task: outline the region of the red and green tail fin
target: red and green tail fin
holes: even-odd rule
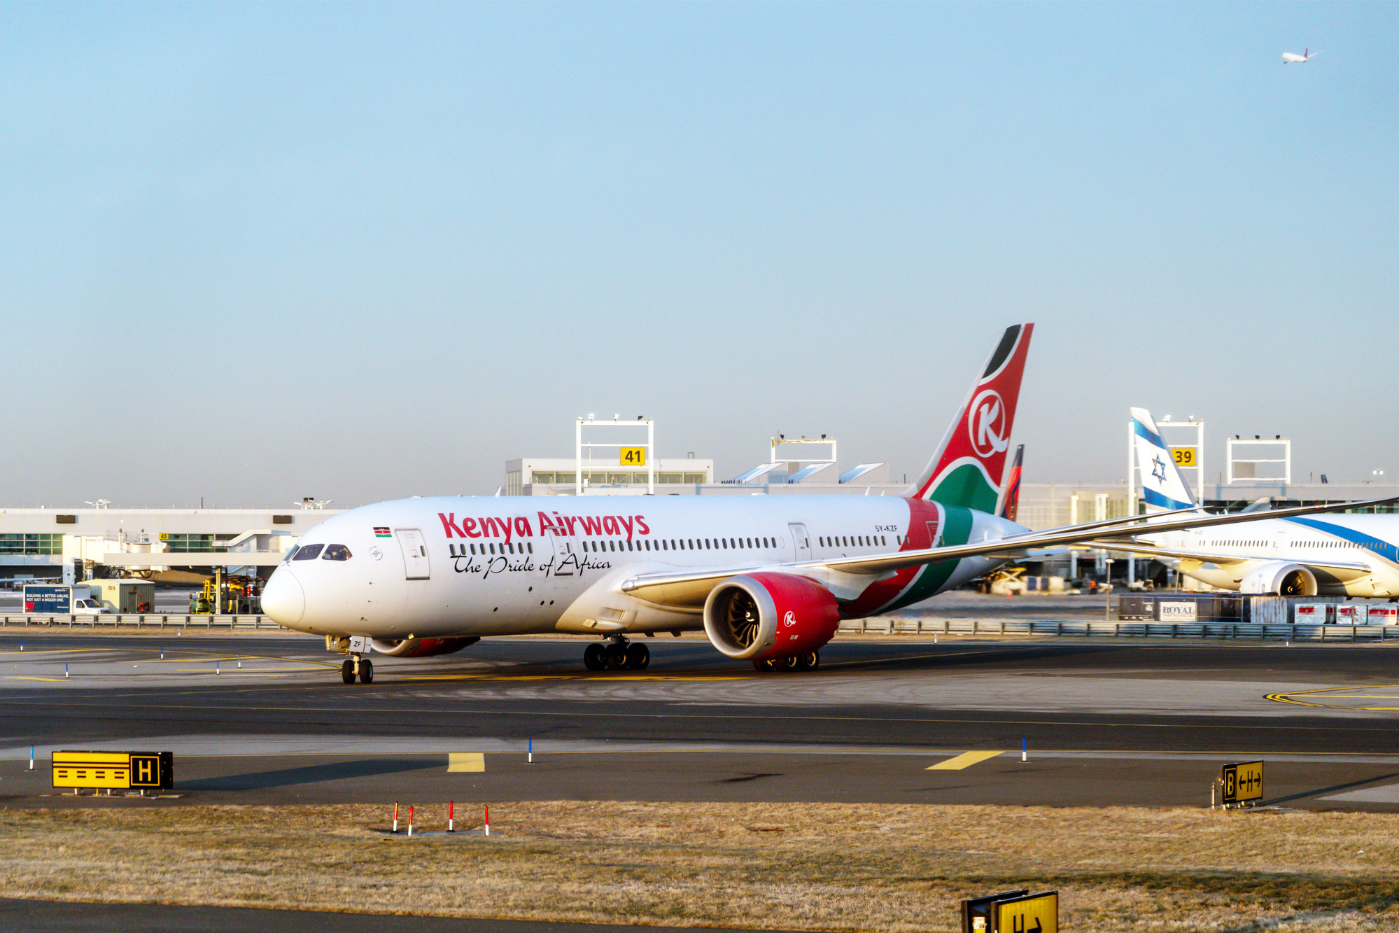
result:
[[[1005,332],[923,474],[902,495],[993,513],[996,509],[1000,490],[999,478],[1003,475],[1026,357],[1034,324],[1010,326]]]

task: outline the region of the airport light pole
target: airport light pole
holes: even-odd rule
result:
[[[1111,599],[1110,595],[1111,589],[1111,567],[1113,563],[1113,559],[1109,557],[1105,557],[1106,572],[1105,572],[1107,588],[1105,592],[1105,621],[1110,621],[1110,611]]]

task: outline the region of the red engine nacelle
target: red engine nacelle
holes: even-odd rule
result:
[[[389,657],[422,657],[455,653],[479,641],[479,637],[414,638],[391,640],[372,639],[372,645],[375,652]]]
[[[807,578],[787,574],[760,572],[731,578],[711,590],[704,608],[705,631],[715,648],[729,657],[742,660],[760,660],[798,656],[815,651],[827,643],[835,634],[840,618],[836,600],[828,590]]]

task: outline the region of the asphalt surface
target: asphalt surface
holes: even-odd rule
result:
[[[45,634],[11,629],[0,632],[0,806],[179,806],[194,803],[416,802],[426,808],[453,799],[462,813],[478,804],[533,799],[915,802],[1075,805],[1205,805],[1221,763],[1262,758],[1267,764],[1265,803],[1311,808],[1399,810],[1399,655],[1393,645],[1313,646],[1036,641],[929,641],[841,638],[822,651],[823,669],[805,674],[763,674],[722,658],[700,639],[653,639],[653,664],[644,672],[586,673],[580,662],[582,639],[490,639],[454,656],[407,660],[377,658],[374,684],[342,685],[337,662],[316,639],[283,636],[187,637],[99,633]],[[176,795],[161,800],[62,796],[49,788],[48,752],[106,747],[175,752]],[[972,751],[1000,752],[957,768],[927,769]],[[457,768],[450,771],[453,753],[480,756]]]
[[[0,930],[23,930],[27,933],[79,933],[91,930],[166,933],[240,933],[253,929],[264,933],[297,933],[333,929],[339,933],[548,933],[634,933],[640,928],[633,926],[505,920],[295,911],[268,909],[132,904],[26,901],[0,898]],[[721,933],[703,928],[687,928],[695,933]]]

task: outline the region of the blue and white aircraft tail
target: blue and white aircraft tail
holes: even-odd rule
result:
[[[1177,512],[1181,510],[1199,508],[1195,497],[1177,467],[1170,451],[1166,446],[1150,413],[1143,408],[1132,408],[1131,411],[1142,494],[1149,513],[1165,511]]]

